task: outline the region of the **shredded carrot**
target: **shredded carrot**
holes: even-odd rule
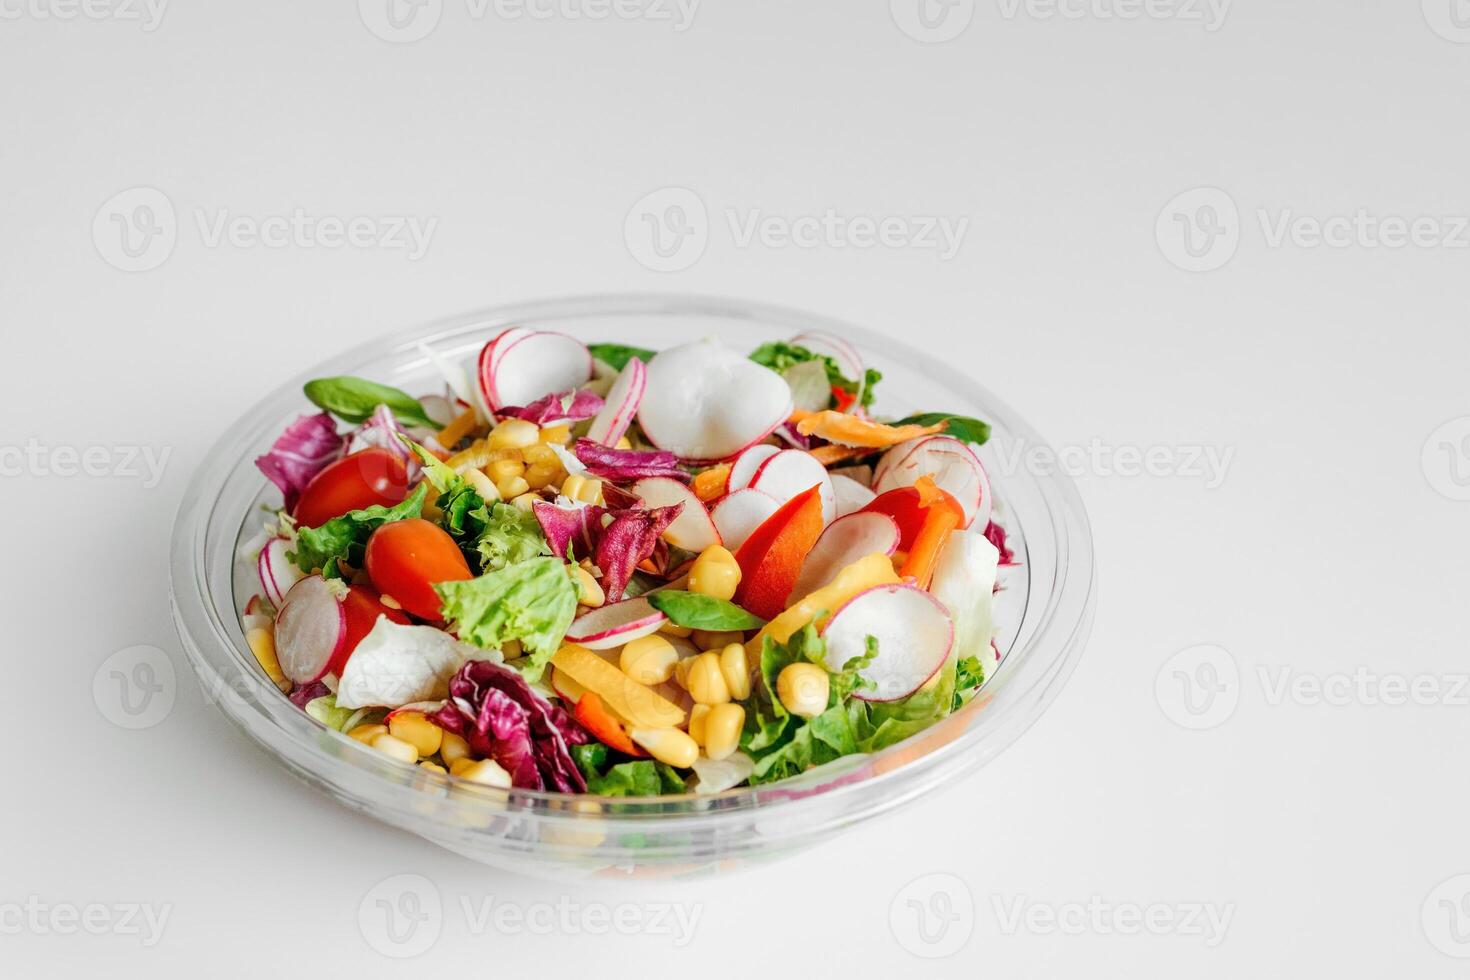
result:
[[[475,410],[471,408],[466,410],[450,422],[439,432],[437,437],[441,445],[450,450],[460,441],[475,430],[478,424]]]
[[[941,432],[947,424],[944,420],[932,426],[909,425],[891,426],[839,412],[829,410],[808,415],[797,422],[797,429],[801,434],[821,438],[835,444],[872,449],[886,448],[916,438]]]
[[[948,537],[958,526],[962,515],[949,506],[933,506],[926,509],[924,522],[900,570],[901,577],[913,578],[920,589],[928,589],[932,579],[939,552]]]
[[[707,503],[716,499],[724,494],[732,464],[723,464],[696,474],[693,480],[693,489],[700,500]]]

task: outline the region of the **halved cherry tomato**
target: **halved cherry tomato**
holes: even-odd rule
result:
[[[350,511],[375,505],[392,506],[403,501],[408,493],[408,474],[402,457],[382,448],[374,447],[347,456],[323,469],[305,486],[292,514],[300,526],[315,528]]]
[[[917,485],[890,490],[880,495],[863,507],[861,511],[885,514],[893,518],[898,525],[901,535],[898,550],[908,552],[913,548],[924,527],[931,508],[938,507],[952,511],[963,523],[963,508],[953,496],[934,485],[933,481],[925,477],[920,480]]]
[[[600,696],[593,692],[587,691],[576,702],[573,714],[577,721],[600,741],[612,748],[631,756],[641,757],[647,754],[634,743],[622,725],[605,706]]]
[[[390,596],[407,611],[423,619],[436,620],[441,618],[441,600],[433,587],[436,583],[470,580],[473,576],[458,545],[446,531],[425,519],[410,519],[383,524],[371,536],[366,547],[365,568],[373,583],[382,594]]]
[[[407,615],[382,603],[379,593],[365,586],[350,586],[342,602],[346,618],[346,637],[341,649],[329,665],[328,672],[340,677],[343,669],[351,655],[364,637],[372,630],[380,617],[386,616],[392,621],[401,625],[408,625],[412,622]]]

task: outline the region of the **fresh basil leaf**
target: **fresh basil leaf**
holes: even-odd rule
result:
[[[427,417],[420,402],[404,391],[349,375],[311,380],[303,388],[307,398],[320,408],[350,423],[362,423],[370,417],[379,404],[387,406],[400,423],[437,429],[443,427]]]
[[[677,626],[716,632],[758,629],[766,622],[729,601],[686,591],[672,590],[660,590],[646,594],[646,598],[653,607],[664,614]]]
[[[629,361],[636,358],[646,363],[654,357],[656,352],[642,348],[610,343],[590,344],[588,349],[594,358],[607,364],[616,370],[621,371]]]
[[[407,499],[391,508],[375,505],[336,517],[317,528],[302,528],[298,530],[294,551],[286,556],[302,570],[308,573],[318,570],[327,579],[343,577],[339,559],[356,568],[362,568],[367,540],[375,530],[384,524],[421,516],[429,485],[421,483]]]
[[[973,418],[946,413],[922,413],[910,416],[892,424],[896,426],[910,424],[929,426],[944,422],[948,423],[943,433],[968,443],[983,444],[989,440],[991,429],[988,423]]]

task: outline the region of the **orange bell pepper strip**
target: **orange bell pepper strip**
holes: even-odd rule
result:
[[[741,580],[735,596],[735,603],[757,616],[769,620],[782,613],[799,576],[802,565],[824,528],[820,487],[815,486],[788,501],[756,529],[739,548],[734,556],[741,570]]]
[[[478,428],[477,414],[473,408],[464,411],[441,429],[437,436],[440,443],[445,448],[452,451],[455,445]]]
[[[634,743],[619,721],[609,712],[598,694],[588,691],[577,701],[573,712],[575,719],[595,737],[609,747],[630,756],[641,757],[647,754]]]
[[[803,435],[812,436],[843,446],[873,449],[887,448],[912,439],[942,432],[948,424],[943,421],[930,426],[910,425],[891,426],[849,414],[828,410],[806,415],[796,421],[797,431]]]
[[[918,588],[927,589],[931,582],[940,550],[950,534],[959,526],[964,513],[945,505],[933,505],[926,508],[924,519],[913,545],[904,560],[899,572],[902,577],[914,579]]]

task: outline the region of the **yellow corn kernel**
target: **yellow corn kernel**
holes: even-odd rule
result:
[[[675,665],[673,675],[673,679],[677,685],[687,691],[688,689],[688,675],[689,669],[693,662],[694,657],[688,657],[678,661]]]
[[[492,429],[486,440],[487,445],[492,449],[524,449],[539,442],[539,427],[533,423],[522,419],[510,418],[500,423]]]
[[[735,752],[739,745],[745,719],[745,710],[741,705],[731,703],[713,706],[704,720],[703,728],[705,753],[711,760],[721,760],[727,758]]]
[[[497,489],[502,499],[513,499],[529,492],[531,486],[524,476],[515,476],[497,483]]]
[[[712,545],[704,550],[693,563],[690,570],[688,587],[691,592],[728,601],[733,598],[741,578],[741,571],[732,553],[721,545]]]
[[[487,441],[482,439],[474,443],[469,447],[455,454],[445,461],[446,465],[457,472],[461,472],[469,468],[482,469],[499,460],[519,458],[519,451],[514,449],[496,449],[487,445]]]
[[[502,645],[501,650],[502,656],[504,660],[509,661],[517,659],[524,655],[524,650],[521,641],[517,639],[512,639],[507,641]]]
[[[479,784],[507,788],[512,787],[512,780],[508,772],[493,760],[484,759],[482,760],[460,760],[451,769],[451,774],[458,778]]]
[[[702,704],[695,704],[690,711],[688,726],[688,732],[695,741],[702,745],[706,736],[706,720],[712,708],[708,705]]]
[[[476,490],[487,503],[495,502],[501,499],[496,485],[485,472],[477,469],[467,469],[463,475],[471,487]],[[498,464],[490,464],[494,466]]]
[[[725,703],[730,700],[730,692],[722,673],[719,654],[714,653],[703,653],[692,659],[687,671],[686,688],[693,699],[698,703],[712,705]]]
[[[542,464],[532,464],[525,472],[524,477],[531,489],[538,490],[558,482],[561,472],[560,467],[555,464],[548,465]]]
[[[573,474],[566,477],[561,486],[561,494],[572,499],[595,505],[603,504],[603,484],[601,480],[588,478],[581,474]]]
[[[588,570],[579,565],[571,567],[570,571],[574,582],[579,590],[578,601],[580,605],[595,608],[601,607],[606,601],[605,593],[596,579]]]
[[[460,736],[449,732],[443,732],[439,753],[441,758],[446,766],[452,766],[460,760],[472,758],[471,750],[466,740]]]
[[[667,620],[659,626],[659,632],[663,634],[680,638],[687,638],[693,633],[691,628],[676,625],[671,621]]]
[[[525,465],[523,461],[517,458],[509,458],[495,461],[488,465],[484,471],[491,481],[497,484],[505,480],[524,475]]]
[[[445,768],[434,762],[427,760],[419,761],[419,767],[436,773],[443,774],[447,772]]]
[[[289,689],[289,684],[281,669],[275,647],[273,633],[269,630],[257,627],[248,631],[246,635],[247,643],[262,669],[273,683],[284,689]]]
[[[732,698],[738,701],[748,698],[751,692],[750,669],[744,645],[737,642],[728,645],[719,653],[721,672]]]
[[[347,733],[349,737],[362,742],[370,744],[377,736],[388,733],[387,725],[377,724],[364,724],[356,727]]]
[[[743,642],[744,636],[740,631],[725,631],[715,632],[700,630],[694,630],[690,638],[700,650],[718,651],[732,643]]]
[[[388,733],[384,733],[376,735],[369,744],[373,749],[399,761],[407,763],[414,763],[418,761],[418,750],[411,744]]]
[[[538,442],[524,448],[522,452],[523,457],[528,465],[559,465],[559,458],[546,442]]]
[[[393,714],[388,720],[388,730],[393,736],[414,746],[421,757],[431,756],[440,749],[444,731],[430,721],[424,714],[414,711],[401,711]]]
[[[571,430],[569,425],[561,424],[545,427],[540,430],[540,438],[543,443],[566,445],[571,439]]]
[[[541,499],[536,493],[527,492],[517,496],[511,500],[512,505],[518,508],[528,512],[532,511],[534,503]]]
[[[631,679],[647,686],[653,686],[669,680],[679,659],[678,653],[669,641],[656,633],[629,642],[622,649],[619,662],[621,670]]]
[[[777,679],[777,693],[782,703],[791,714],[807,718],[815,717],[826,710],[829,698],[830,682],[828,672],[815,664],[800,662],[790,664],[781,671]]]
[[[614,447],[615,449],[622,450],[631,450],[633,447],[629,438],[623,435],[617,442]]]
[[[658,761],[679,768],[689,768],[698,757],[699,748],[696,742],[686,733],[675,728],[653,729],[638,728],[629,732],[630,738]]]

